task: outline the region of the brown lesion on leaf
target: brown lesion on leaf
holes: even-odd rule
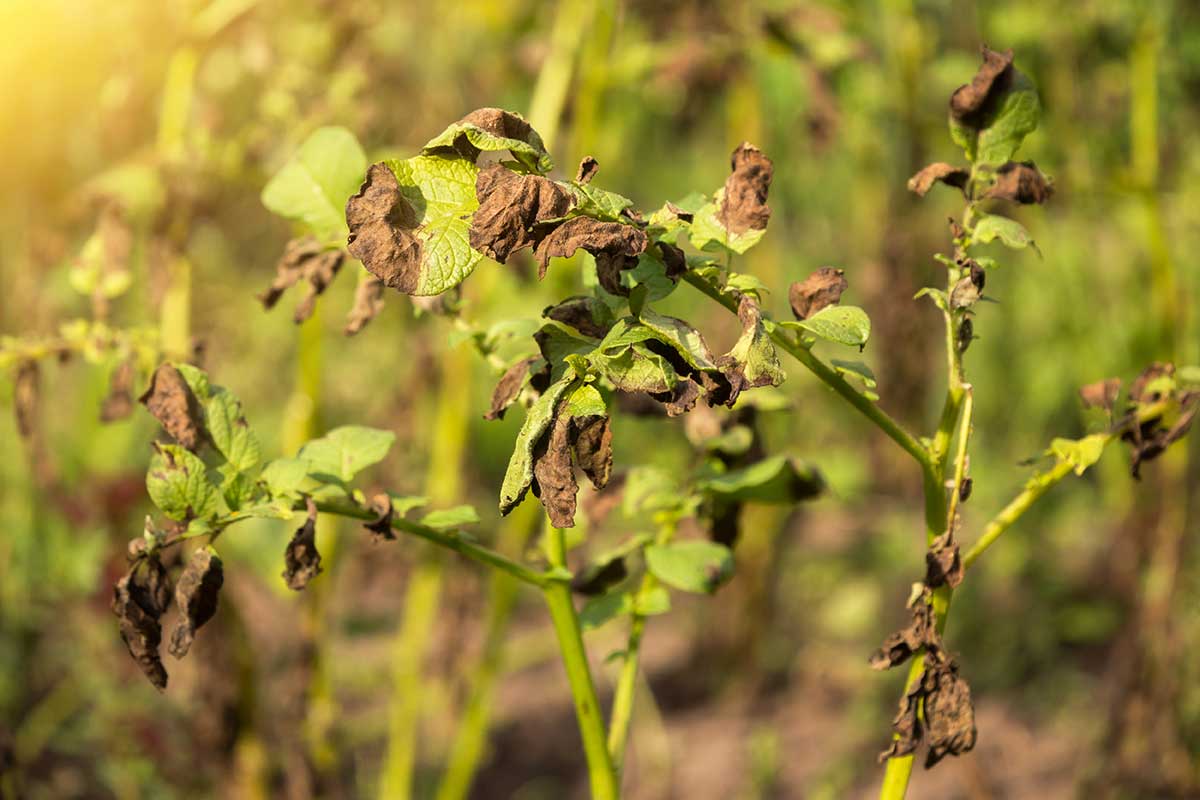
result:
[[[997,170],[994,184],[984,193],[984,198],[1008,200],[1022,204],[1043,204],[1053,195],[1054,189],[1052,182],[1041,173],[1033,162],[1007,162]]]
[[[826,307],[838,303],[842,294],[848,287],[848,283],[844,276],[844,270],[828,267],[824,267],[812,273],[802,282],[793,282],[789,289],[789,301],[794,314],[798,320],[804,320]]]
[[[160,423],[169,436],[186,449],[196,452],[205,440],[205,434],[202,409],[183,376],[173,365],[164,362],[158,366],[151,379],[150,386],[139,400]]]
[[[518,398],[530,375],[530,371],[533,365],[543,359],[536,356],[522,359],[509,367],[501,377],[493,391],[489,411],[483,415],[486,420],[494,420],[503,419],[506,411]]]
[[[926,166],[908,180],[906,188],[919,196],[924,197],[935,183],[939,182],[961,190],[966,195],[966,188],[970,175],[969,170],[943,162],[936,162]]]
[[[201,547],[193,553],[177,583],[175,591],[176,604],[183,616],[172,632],[169,650],[177,659],[185,657],[194,640],[196,631],[213,617],[217,609],[219,592],[224,580],[222,560],[206,547]]]
[[[551,257],[570,257],[579,249],[584,249],[595,257],[598,276],[602,286],[612,294],[628,295],[628,290],[621,287],[619,272],[636,267],[638,256],[646,250],[649,240],[644,231],[634,225],[598,220],[588,217],[580,216],[568,220],[555,228],[536,246],[535,255],[539,265],[539,277],[544,277]]]
[[[543,149],[543,144],[540,136],[527,121],[518,115],[500,108],[488,107],[474,110],[458,121],[457,125],[470,125],[500,138],[515,139],[531,145],[539,149]],[[455,137],[453,149],[462,156],[474,162],[481,151],[471,143],[464,132]]]
[[[585,417],[574,417],[572,421],[576,459],[579,467],[587,476],[596,489],[603,489],[607,484],[611,475],[613,460],[610,417],[606,415],[593,415]]]
[[[1011,84],[1014,71],[1012,50],[1001,52],[992,51],[984,45],[982,49],[983,63],[970,83],[959,87],[953,94],[949,103],[951,117],[959,123],[973,127],[979,127],[995,98],[1003,94]]]
[[[345,336],[352,336],[358,333],[381,312],[384,306],[384,283],[377,277],[373,275],[368,275],[357,284],[352,308],[348,314],[344,331]]]
[[[1180,391],[1176,389],[1164,390],[1161,378],[1171,380],[1175,373],[1174,364],[1155,362],[1146,368],[1131,385],[1129,394],[1131,403],[1131,410],[1115,427],[1121,431],[1121,439],[1129,443],[1132,449],[1131,475],[1136,479],[1140,479],[1140,468],[1143,463],[1157,458],[1173,443],[1183,438],[1189,431],[1200,409],[1200,391]],[[1166,400],[1173,400],[1176,406],[1173,420],[1168,425],[1161,414],[1138,422],[1138,409]]]
[[[132,657],[152,684],[160,690],[165,690],[168,677],[159,652],[162,634],[161,618],[169,606],[171,598],[171,588],[166,571],[156,555],[137,557],[129,571],[114,586],[111,608],[118,618],[120,633]]]
[[[533,467],[534,478],[531,487],[545,508],[551,522],[557,528],[573,527],[578,487],[571,459],[571,415],[565,412],[565,401],[560,406],[550,429],[535,448]]]
[[[930,603],[932,595],[928,587],[918,584],[908,604],[911,613],[910,622],[906,627],[889,635],[878,650],[869,659],[870,666],[877,670],[885,670],[904,663],[926,646],[932,644],[940,648],[940,639],[936,632],[933,609]]]
[[[325,291],[341,269],[345,254],[341,249],[330,249],[323,246],[315,237],[308,236],[290,240],[276,266],[276,275],[271,285],[257,296],[267,310],[273,308],[286,290],[301,281],[305,281],[306,289],[294,312],[293,319],[298,324],[308,319],[315,309],[316,298]]]
[[[581,184],[586,184],[590,182],[597,172],[599,168],[599,164],[595,158],[591,156],[585,156],[581,161],[575,178],[575,182]]]
[[[1079,394],[1084,407],[1091,408],[1102,408],[1111,415],[1114,409],[1122,384],[1121,379],[1114,377],[1087,384],[1079,389]]]
[[[583,334],[598,339],[603,339],[611,328],[611,323],[604,322],[604,309],[600,300],[591,296],[573,296],[543,310],[543,314],[546,318],[566,324]]]
[[[544,233],[537,230],[539,225],[561,218],[574,206],[575,197],[567,188],[539,175],[519,174],[500,164],[492,164],[479,171],[476,181],[476,193],[480,206],[471,217],[470,247],[503,264],[513,252],[537,245]],[[539,276],[544,276],[546,266],[543,262]]]
[[[285,551],[285,570],[282,574],[289,588],[296,591],[303,590],[312,578],[321,573],[321,557],[315,543],[317,512],[317,508],[311,497],[306,497],[307,517],[302,526],[295,531]]]
[[[100,414],[100,421],[107,423],[126,418],[132,413],[134,406],[133,387],[136,375],[135,361],[131,358],[122,361],[115,367],[110,376],[108,393],[102,402]]]
[[[960,555],[959,546],[954,536],[954,531],[952,527],[931,542],[926,554],[926,570],[925,585],[933,589],[946,584],[955,589],[962,581],[964,568]]]
[[[363,526],[371,535],[373,541],[378,542],[395,540],[396,536],[392,526],[394,514],[394,506],[390,495],[382,492],[373,496],[369,502],[369,507],[376,516],[373,520],[366,522]]]
[[[737,234],[752,230],[762,230],[766,228],[771,212],[766,203],[773,174],[773,165],[770,159],[756,147],[748,142],[744,142],[733,151],[731,158],[731,173],[725,181],[722,203],[715,216],[729,232]]]
[[[396,175],[386,163],[380,162],[369,167],[366,179],[358,192],[347,201],[346,218],[350,233],[347,246],[349,252],[386,286],[410,295],[417,289],[423,248],[415,235],[418,217],[415,210],[402,193]]]

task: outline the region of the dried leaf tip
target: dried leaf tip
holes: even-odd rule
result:
[[[848,283],[844,276],[844,270],[828,267],[824,267],[809,275],[803,282],[794,282],[789,289],[789,301],[796,319],[804,320],[826,307],[838,303],[842,294],[848,287]]]
[[[410,295],[417,289],[422,259],[422,246],[413,233],[418,221],[416,212],[402,193],[396,175],[386,163],[380,162],[369,166],[366,179],[357,193],[346,202],[346,218],[350,233],[347,248],[351,255],[360,260],[368,271],[389,287]]]
[[[202,411],[198,401],[180,372],[172,364],[164,362],[153,373],[149,387],[139,400],[178,444],[193,452],[198,450],[205,437]]]
[[[717,214],[718,220],[732,233],[743,233],[748,230],[762,230],[766,228],[771,212],[766,203],[773,176],[773,163],[762,151],[748,142],[744,142],[733,151],[731,158],[731,173],[724,185],[722,202]]]
[[[950,101],[950,115],[958,122],[975,127],[991,100],[1004,91],[1011,82],[1013,70],[1013,51],[995,52],[984,46],[982,50],[983,63],[970,83],[959,87],[953,94]]]

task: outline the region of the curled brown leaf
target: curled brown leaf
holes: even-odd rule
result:
[[[1000,52],[993,51],[985,46],[982,49],[983,62],[970,84],[963,85],[954,92],[950,101],[950,113],[952,118],[961,124],[977,127],[992,100],[1006,89],[1011,82],[1013,71],[1013,54],[1011,50]]]
[[[940,182],[952,187],[960,189],[965,193],[966,186],[970,176],[969,170],[943,162],[936,162],[926,166],[908,180],[906,188],[920,196],[925,196],[935,183]]]
[[[303,280],[306,284],[306,291],[294,311],[294,321],[300,323],[312,316],[317,296],[323,293],[339,271],[344,261],[344,252],[340,249],[326,249],[315,237],[308,236],[290,240],[276,266],[276,275],[271,285],[258,296],[266,309],[272,308],[288,288]]]
[[[910,623],[904,628],[889,635],[884,641],[881,647],[869,659],[870,666],[877,670],[883,670],[903,664],[923,647],[940,648],[940,642],[936,630],[932,608],[930,604],[931,592],[927,587],[921,587],[920,592],[915,592],[909,603],[910,613]]]
[[[358,333],[381,312],[384,306],[384,283],[374,275],[365,275],[357,285],[353,305],[347,316],[346,324],[343,331],[346,336],[352,336]]]
[[[1010,200],[1022,204],[1042,204],[1053,195],[1053,186],[1032,162],[1008,162],[998,169],[995,182],[984,195],[986,198]]]
[[[207,547],[201,547],[193,553],[177,583],[175,591],[176,604],[183,616],[172,632],[169,650],[175,658],[183,658],[189,650],[197,630],[213,617],[217,608],[219,591],[223,583],[223,568],[221,559]]]
[[[603,285],[605,277],[636,266],[636,257],[646,250],[649,241],[645,233],[636,226],[598,220],[587,217],[575,217],[558,226],[537,245],[535,255],[539,265],[539,277],[543,277],[552,257],[569,257],[582,248],[596,257],[597,269]]]
[[[503,374],[492,393],[490,409],[483,417],[488,420],[503,419],[506,411],[517,399],[529,376],[532,365],[542,359],[535,356],[520,360],[514,364]]]
[[[587,156],[582,159],[578,169],[575,181],[581,184],[588,184],[597,172],[599,168],[598,162],[591,156]]]
[[[1085,407],[1094,408],[1101,408],[1111,413],[1114,408],[1122,383],[1121,379],[1113,377],[1088,384],[1079,389],[1080,398]]]
[[[921,682],[924,693],[923,711],[929,740],[925,768],[929,769],[947,755],[958,756],[973,749],[977,736],[972,698],[969,686],[959,675],[957,665],[953,660],[939,661],[931,668],[927,658],[926,672]]]
[[[602,340],[612,326],[605,321],[606,310],[598,298],[591,296],[574,296],[544,309],[543,316],[570,326],[587,336]]]
[[[134,660],[156,688],[165,690],[168,678],[159,653],[162,630],[160,621],[170,602],[170,587],[166,572],[156,556],[137,560],[130,571],[115,584],[111,607],[119,622],[120,634]]]
[[[766,228],[771,212],[766,203],[773,174],[773,163],[758,148],[748,142],[744,142],[733,151],[731,158],[731,175],[726,179],[721,205],[717,212],[717,218],[731,233],[743,233],[749,230],[761,230]]]
[[[848,288],[848,283],[844,276],[844,270],[828,267],[824,267],[812,273],[802,282],[793,282],[789,289],[789,301],[795,317],[801,320],[806,319],[827,306],[838,303],[842,294]]]
[[[377,514],[375,519],[364,524],[364,528],[369,531],[374,541],[378,542],[395,540],[396,536],[392,526],[394,511],[393,503],[390,495],[386,493],[378,493],[370,500],[370,509]]]
[[[585,417],[576,417],[572,420],[574,440],[573,444],[577,463],[596,489],[603,489],[607,484],[611,474],[613,460],[610,418],[606,415],[593,415]]]
[[[492,164],[479,171],[476,181],[476,193],[480,206],[472,215],[469,237],[472,248],[501,263],[505,262],[513,252],[536,245],[540,237],[535,229],[539,224],[562,217],[574,206],[575,196],[564,187],[539,175],[519,174],[500,164]],[[544,262],[539,275],[544,275],[545,266]]]
[[[927,569],[924,584],[931,588],[947,585],[955,589],[962,581],[964,569],[960,556],[959,547],[951,529],[934,539],[926,553],[926,561]]]
[[[180,372],[173,365],[163,362],[153,373],[149,387],[139,400],[178,444],[193,452],[197,452],[205,437],[203,414],[198,401]]]
[[[302,526],[295,531],[285,551],[285,570],[282,575],[290,589],[297,591],[304,589],[310,580],[321,573],[321,556],[317,549],[315,540],[317,513],[317,507],[311,498],[306,498],[307,517]]]
[[[534,480],[531,487],[545,508],[552,524],[559,528],[573,527],[578,487],[571,459],[572,439],[571,432],[572,420],[561,404],[550,430],[542,439],[535,450],[533,466]]]
[[[401,192],[395,173],[384,162],[371,165],[361,189],[346,202],[346,218],[350,233],[347,248],[351,255],[360,260],[367,269],[387,286],[407,294],[416,290],[422,257],[421,245],[413,232],[417,224],[417,213]]]

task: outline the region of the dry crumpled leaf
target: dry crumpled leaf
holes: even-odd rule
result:
[[[921,684],[924,694],[924,709],[925,725],[929,738],[925,768],[929,769],[947,755],[958,756],[973,749],[977,736],[973,703],[969,686],[958,674],[957,664],[953,660],[939,661],[932,669],[927,665]]]
[[[364,524],[364,528],[370,532],[373,540],[377,542],[395,540],[396,536],[392,526],[394,511],[393,503],[390,495],[386,493],[378,493],[371,498],[370,507],[377,515],[376,519]]]
[[[112,609],[118,618],[120,633],[131,655],[147,677],[158,689],[165,690],[168,678],[159,653],[162,632],[160,620],[170,604],[171,591],[166,571],[156,556],[138,560],[128,573],[120,579],[114,587]]]
[[[1174,364],[1162,362],[1154,362],[1145,368],[1132,383],[1130,389],[1130,400],[1136,403],[1154,403],[1161,399],[1160,393],[1151,387],[1158,379],[1173,376],[1175,372]]]
[[[1156,386],[1158,379],[1173,376],[1175,372],[1174,364],[1155,362],[1146,368],[1131,385],[1129,394],[1133,409],[1119,427],[1124,428],[1120,439],[1129,443],[1133,452],[1131,474],[1136,479],[1140,479],[1140,464],[1158,457],[1172,444],[1186,436],[1200,410],[1200,392],[1192,391],[1177,395],[1179,412],[1169,428],[1159,416],[1137,423],[1135,415],[1139,405],[1153,404],[1163,398],[1163,393]]]
[[[457,122],[461,125],[471,125],[500,138],[513,139],[534,145],[539,149],[543,148],[541,138],[528,122],[518,115],[500,108],[487,107],[474,110]],[[472,161],[476,160],[481,152],[469,140],[465,132],[455,137],[453,147],[455,151]]]
[[[557,528],[573,527],[578,488],[571,459],[571,417],[561,404],[549,432],[541,441],[535,451],[533,467],[534,478],[531,487],[545,508],[551,522]]]
[[[970,84],[963,85],[954,92],[950,101],[950,114],[957,122],[975,127],[986,109],[990,99],[1004,91],[1012,79],[1013,54],[1011,49],[1004,52],[995,52],[984,46],[982,50],[983,62]]]
[[[983,196],[987,198],[1009,200],[1022,204],[1042,204],[1053,195],[1053,186],[1037,168],[1033,161],[1028,162],[1009,162],[1001,166],[997,171],[995,182]]]
[[[662,403],[669,417],[674,417],[686,414],[694,408],[701,395],[701,386],[695,382],[694,376],[690,376],[686,379],[679,380],[670,392],[658,393],[653,393],[649,396]]]
[[[943,162],[936,162],[926,166],[908,180],[906,188],[922,197],[926,195],[936,182],[940,182],[964,191],[970,176],[969,170]]]
[[[704,385],[709,394],[708,401],[711,406],[720,403],[731,407],[735,404],[742,391],[758,387],[779,385],[784,378],[776,353],[761,324],[761,310],[756,300],[750,295],[742,295],[739,300],[738,315],[744,333],[739,341],[751,343],[745,352],[739,354],[737,345],[731,352],[716,359],[727,385],[716,382]],[[707,374],[702,372],[700,376],[704,378]]]
[[[135,367],[133,359],[128,359],[119,363],[110,376],[109,391],[101,405],[100,420],[106,423],[126,418],[131,414],[134,407],[133,386],[135,375]]]
[[[538,356],[533,356],[521,360],[512,365],[502,376],[493,391],[489,410],[483,417],[488,420],[503,419],[507,408],[515,402],[525,384],[533,364],[541,360]]]
[[[968,268],[968,274],[959,279],[951,291],[950,298],[951,308],[956,309],[968,308],[977,303],[981,296],[986,280],[986,271],[973,259],[966,259],[960,262],[963,266]]]
[[[300,323],[308,319],[315,309],[316,299],[330,284],[342,266],[345,253],[340,249],[326,249],[313,235],[290,240],[276,266],[276,275],[271,285],[258,296],[264,307],[271,310],[286,290],[303,279],[307,284],[305,294],[297,305],[294,314],[294,322]]]
[[[923,647],[932,645],[940,648],[940,642],[935,628],[933,610],[929,603],[931,593],[928,587],[922,587],[920,592],[914,592],[908,606],[911,611],[911,620],[909,625],[887,637],[881,647],[870,658],[869,662],[872,669],[883,670],[897,666],[905,662]]]
[[[14,411],[18,433],[24,439],[28,441],[34,434],[37,428],[37,420],[40,391],[40,370],[36,361],[26,360],[21,362],[16,371],[14,382]]]
[[[758,148],[747,142],[743,142],[733,152],[731,159],[731,175],[726,179],[721,207],[717,211],[717,218],[731,233],[742,233],[750,229],[761,230],[766,228],[771,212],[766,203],[773,174],[773,163]]]
[[[1121,379],[1113,377],[1088,384],[1079,389],[1079,393],[1084,406],[1094,408],[1101,408],[1111,413],[1114,408],[1122,383]]]
[[[346,324],[343,331],[346,336],[352,336],[358,333],[381,312],[384,306],[384,285],[382,281],[373,275],[366,275],[357,285],[353,305],[347,316]]]
[[[476,181],[476,194],[480,205],[472,216],[470,230],[470,246],[502,264],[512,253],[537,244],[541,237],[535,229],[538,224],[563,217],[574,205],[574,195],[561,185],[539,175],[525,175],[517,173],[500,164],[492,164],[479,171]],[[544,276],[546,267],[543,261],[539,276]]]
[[[613,275],[637,265],[636,257],[647,249],[648,239],[645,233],[636,226],[598,220],[588,217],[575,217],[558,226],[536,246],[535,255],[539,265],[539,277],[544,277],[551,257],[569,257],[581,248],[595,256],[599,276],[602,286]],[[606,286],[610,293],[628,294],[627,289],[614,291]]]
[[[806,319],[827,306],[838,303],[842,294],[849,287],[842,269],[824,267],[812,273],[802,282],[793,282],[789,289],[789,301],[796,318],[801,320]]]
[[[164,362],[155,370],[149,387],[139,400],[160,423],[164,429],[178,444],[195,453],[204,440],[203,414],[198,402],[181,373],[172,365]]]
[[[611,328],[611,323],[603,322],[605,310],[600,300],[593,296],[573,296],[543,310],[543,314],[546,318],[561,322],[574,328],[584,335],[599,339],[603,339]]]
[[[321,557],[316,547],[315,538],[316,531],[317,507],[311,498],[306,498],[307,518],[302,526],[296,530],[285,551],[285,570],[282,574],[289,588],[298,591],[304,589],[310,580],[321,573]]]
[[[960,556],[959,547],[955,539],[953,528],[932,540],[926,555],[927,570],[924,584],[930,588],[936,588],[947,583],[951,588],[957,587],[962,581],[964,569]]]
[[[598,162],[591,156],[585,156],[580,163],[575,180],[576,183],[585,184],[589,183],[598,171],[599,167]]]
[[[965,353],[974,339],[973,322],[969,316],[964,316],[956,333],[956,345],[960,353]]]
[[[358,192],[347,201],[346,218],[350,233],[347,248],[351,255],[360,260],[367,269],[387,286],[408,294],[416,290],[422,258],[421,244],[413,234],[417,221],[416,212],[401,192],[395,173],[384,162],[370,165],[366,179]]]
[[[607,484],[611,474],[613,460],[612,447],[612,435],[609,415],[593,415],[585,417],[576,417],[572,420],[576,461],[596,489],[603,489]]]
[[[900,700],[898,711],[892,722],[893,739],[888,748],[879,755],[879,762],[882,763],[890,758],[910,755],[916,750],[923,736],[923,726],[919,711],[924,692],[922,682],[918,681],[904,693]]]
[[[169,650],[175,658],[183,658],[189,650],[197,630],[213,617],[217,608],[219,591],[223,583],[223,567],[221,559],[210,548],[202,547],[194,552],[176,585],[175,594],[176,603],[183,616],[172,632]]]

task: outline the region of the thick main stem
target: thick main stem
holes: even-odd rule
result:
[[[544,589],[544,595],[550,611],[572,695],[588,768],[591,789],[593,800],[616,800],[619,796],[619,785],[606,740],[605,728],[583,642],[582,635],[569,584],[565,581],[556,579],[549,582]],[[566,569],[566,555],[564,535],[562,530],[546,525],[546,551],[552,568]]]

